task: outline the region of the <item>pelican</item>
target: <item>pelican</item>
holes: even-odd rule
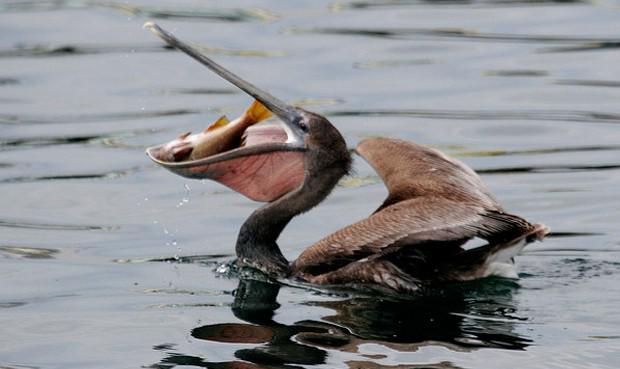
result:
[[[289,262],[283,255],[276,240],[292,218],[313,208],[327,197],[342,177],[349,173],[352,161],[351,153],[339,131],[323,116],[288,104],[244,80],[153,23],[144,24],[169,45],[184,52],[251,96],[279,119],[279,126],[251,126],[244,131],[237,147],[205,157],[182,161],[165,160],[170,156],[165,145],[148,148],[147,153],[154,161],[177,174],[191,178],[205,178],[215,180],[252,199],[267,203],[250,215],[241,227],[236,243],[237,265],[255,268],[276,278],[288,278],[318,285],[359,286],[411,293],[441,282],[466,281],[496,275],[516,278],[513,259],[527,243],[543,239],[549,230],[542,224],[533,224],[518,216],[506,212],[475,172],[463,163],[444,154],[438,150],[403,140],[388,138],[370,138],[359,143],[354,151],[365,159],[377,172],[387,187],[388,196],[370,216],[330,234],[303,251],[296,260]],[[487,244],[471,248],[465,244],[475,238],[484,240]]]

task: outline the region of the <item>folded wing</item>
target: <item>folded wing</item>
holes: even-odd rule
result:
[[[512,240],[523,238],[536,230],[536,226],[517,216],[505,213],[478,176],[467,166],[432,149],[401,140],[378,138],[363,141],[356,149],[377,171],[387,186],[389,195],[382,205],[369,217],[331,234],[304,251],[293,264],[293,273],[309,279],[368,262],[381,262],[386,269],[393,268],[395,259],[434,259],[433,265],[443,256],[451,258],[464,252],[460,245],[475,237],[487,240],[489,245],[510,244]],[[368,270],[377,270],[376,264]],[[385,265],[385,261],[392,262],[389,266]],[[417,264],[409,261],[408,265]],[[352,275],[350,270],[346,275]]]

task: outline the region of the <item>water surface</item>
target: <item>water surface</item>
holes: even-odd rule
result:
[[[5,1],[0,6],[0,325],[0,368],[188,368],[617,368],[620,358],[620,230],[620,123],[619,8],[611,1],[407,1],[379,0],[274,2],[131,1]],[[553,228],[546,242],[529,246],[518,259],[520,281],[494,279],[447,287],[408,301],[340,292],[331,293],[224,276],[213,270],[231,259],[238,228],[257,205],[215,183],[186,180],[154,166],[143,153],[147,146],[164,142],[184,131],[201,129],[224,113],[234,117],[248,105],[249,99],[187,57],[167,48],[140,26],[151,19],[204,49],[210,56],[275,95],[328,116],[352,146],[365,137],[380,135],[408,139],[444,150],[475,167],[508,210]],[[279,241],[290,260],[322,236],[368,215],[387,193],[371,168],[358,158],[353,176],[344,180],[324,204],[293,221]]]

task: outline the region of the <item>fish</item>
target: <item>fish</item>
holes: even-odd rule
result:
[[[271,117],[272,113],[261,102],[255,100],[249,108],[238,118],[230,122],[224,115],[215,122],[201,132],[194,134],[190,132],[181,134],[178,138],[162,146],[160,150],[159,159],[163,161],[174,162],[192,161],[215,155],[233,149],[242,144],[242,137],[247,129],[253,125]]]

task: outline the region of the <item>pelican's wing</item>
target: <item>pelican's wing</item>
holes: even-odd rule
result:
[[[517,216],[505,213],[475,172],[462,163],[447,157],[439,151],[400,140],[378,138],[363,141],[356,149],[375,169],[384,181],[389,191],[387,199],[371,216],[331,234],[303,252],[292,266],[292,274],[319,284],[368,283],[382,285],[398,290],[411,291],[418,289],[418,280],[463,280],[484,276],[491,272],[485,265],[494,260],[509,261],[527,242],[544,237],[548,230],[544,225],[532,224]],[[487,240],[487,245],[465,251],[460,246],[475,237]]]
[[[378,210],[400,201],[422,196],[440,197],[458,202],[467,202],[477,204],[486,208],[501,211],[501,207],[477,174],[470,168],[460,161],[449,157],[437,150],[407,141],[387,138],[371,138],[363,141],[356,147],[356,152],[362,156],[375,170],[383,180],[389,192],[388,197]]]
[[[389,191],[387,199],[370,217],[346,227],[323,239],[303,252],[293,265],[293,273],[319,274],[337,269],[352,262],[389,253],[403,254],[401,249],[410,249],[424,245],[440,244],[439,252],[455,252],[469,239],[477,237],[496,243],[509,241],[531,232],[533,226],[522,218],[505,213],[476,173],[464,164],[448,157],[439,151],[406,141],[386,138],[373,138],[362,141],[355,150],[368,161],[383,179]]]
[[[384,255],[424,246],[439,244],[446,247],[432,247],[439,252],[453,253],[455,246],[460,246],[469,239],[477,237],[496,243],[509,241],[529,233],[533,230],[533,226],[522,218],[497,211],[486,209],[478,205],[453,201],[449,199],[422,196],[396,203],[386,207],[367,218],[346,227],[326,237],[304,251],[292,265],[293,274],[302,274],[317,275],[338,269],[353,262]]]

